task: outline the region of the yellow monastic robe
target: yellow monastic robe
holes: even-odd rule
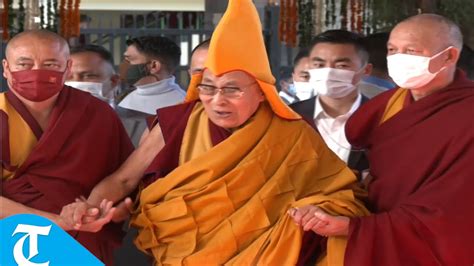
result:
[[[153,256],[157,264],[215,265],[222,264],[247,265],[252,264],[275,265],[294,265],[299,257],[303,232],[287,213],[288,208],[314,204],[331,214],[351,216],[369,214],[361,202],[357,200],[353,190],[356,178],[340,159],[328,149],[318,134],[304,121],[289,121],[276,116],[266,102],[262,104],[258,111],[244,126],[237,130],[228,138],[216,146],[209,145],[210,132],[207,122],[208,118],[202,104],[198,102],[189,118],[182,143],[179,167],[163,178],[156,181],[141,192],[139,206],[130,223],[140,229],[135,245]],[[321,263],[325,265],[343,265],[346,237],[329,237],[326,257]]]
[[[38,141],[31,128],[13,106],[9,103],[5,93],[0,93],[0,112],[3,112],[2,116],[3,116],[1,124],[2,131],[8,129],[8,143],[3,143],[4,138],[2,136],[2,141],[1,145],[9,145],[9,154],[2,154],[2,162],[6,159],[5,157],[9,157],[9,164],[13,167],[18,168],[27,158]],[[9,171],[2,167],[2,179],[11,179],[14,175],[14,171]]]

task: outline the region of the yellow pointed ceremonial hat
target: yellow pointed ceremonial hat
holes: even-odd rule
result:
[[[251,0],[230,0],[227,9],[215,30],[212,36],[207,58],[204,65],[205,69],[209,69],[214,75],[219,76],[228,72],[237,70],[244,71],[253,76],[256,80],[275,114],[282,118],[292,120],[301,119],[300,115],[296,113],[283,102],[279,96],[275,87],[275,79],[271,72],[268,58],[263,38],[261,23],[256,8]],[[191,101],[199,98],[199,93],[196,86],[201,82],[202,77],[202,73],[193,75],[187,92],[186,101]]]

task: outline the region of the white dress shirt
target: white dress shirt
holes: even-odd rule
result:
[[[180,88],[178,84],[175,83],[175,76],[156,82],[140,86],[136,86],[137,88],[125,97],[119,104],[120,107],[127,109],[155,115],[157,109],[177,104],[183,102],[186,92]]]
[[[324,110],[320,102],[319,97],[316,97],[315,102],[314,122],[318,129],[322,137],[330,149],[342,159],[343,161],[348,162],[349,156],[351,150],[351,146],[346,137],[345,132],[345,125],[349,117],[361,106],[362,97],[360,93],[350,109],[347,113],[336,117],[332,117],[327,114]]]

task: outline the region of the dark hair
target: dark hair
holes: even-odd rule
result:
[[[300,60],[306,57],[309,57],[309,50],[307,49],[300,49],[296,56],[295,57],[293,61],[293,67],[294,67],[298,64]]]
[[[465,71],[468,76],[470,79],[474,79],[474,52],[468,45],[464,44],[461,52],[460,57],[457,63],[457,67],[458,67]]]
[[[321,43],[344,44],[348,44],[353,45],[357,52],[363,64],[367,63],[369,58],[368,52],[363,40],[363,36],[356,33],[344,30],[328,30],[314,37],[310,46],[312,50],[317,44]]]
[[[200,49],[208,49],[210,45],[210,39],[207,39],[205,40],[200,43],[191,51],[190,58],[191,58],[196,51]]]
[[[181,49],[175,42],[170,39],[166,37],[158,36],[142,36],[130,39],[126,42],[128,46],[133,45],[136,47],[139,52],[150,58],[158,60],[165,66],[168,71],[173,72],[176,70],[179,65],[181,53]]]
[[[112,66],[114,66],[113,58],[111,53],[108,50],[101,46],[90,44],[86,45],[71,48],[70,53],[71,55],[86,52],[90,52],[95,53],[98,55]]]
[[[388,72],[387,65],[387,59],[386,61],[387,53],[387,43],[389,39],[389,32],[381,32],[379,33],[375,33],[368,36],[364,38],[364,42],[366,47],[369,54],[369,62],[373,65],[374,69],[378,69],[386,73]]]
[[[290,80],[292,78],[293,68],[288,66],[284,66],[280,68],[279,78],[280,82],[282,80]]]

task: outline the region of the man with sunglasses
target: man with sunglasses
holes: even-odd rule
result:
[[[137,208],[133,213],[131,224],[140,230],[135,243],[139,249],[152,256],[156,264],[220,265],[225,263],[237,265],[267,264],[272,265],[294,265],[312,257],[325,258],[330,265],[342,263],[345,239],[335,237],[328,240],[294,224],[287,212],[289,208],[311,203],[334,214],[350,216],[368,214],[360,201],[355,176],[336,155],[329,150],[315,130],[281,100],[274,85],[275,80],[271,73],[257,11],[251,0],[230,0],[228,9],[214,32],[203,72],[192,76],[185,103],[159,110],[143,142],[122,168],[95,188],[88,199],[88,204],[95,205],[104,198],[116,202],[133,190],[141,180],[141,191]],[[80,223],[89,206],[85,203],[76,203],[75,223]]]

